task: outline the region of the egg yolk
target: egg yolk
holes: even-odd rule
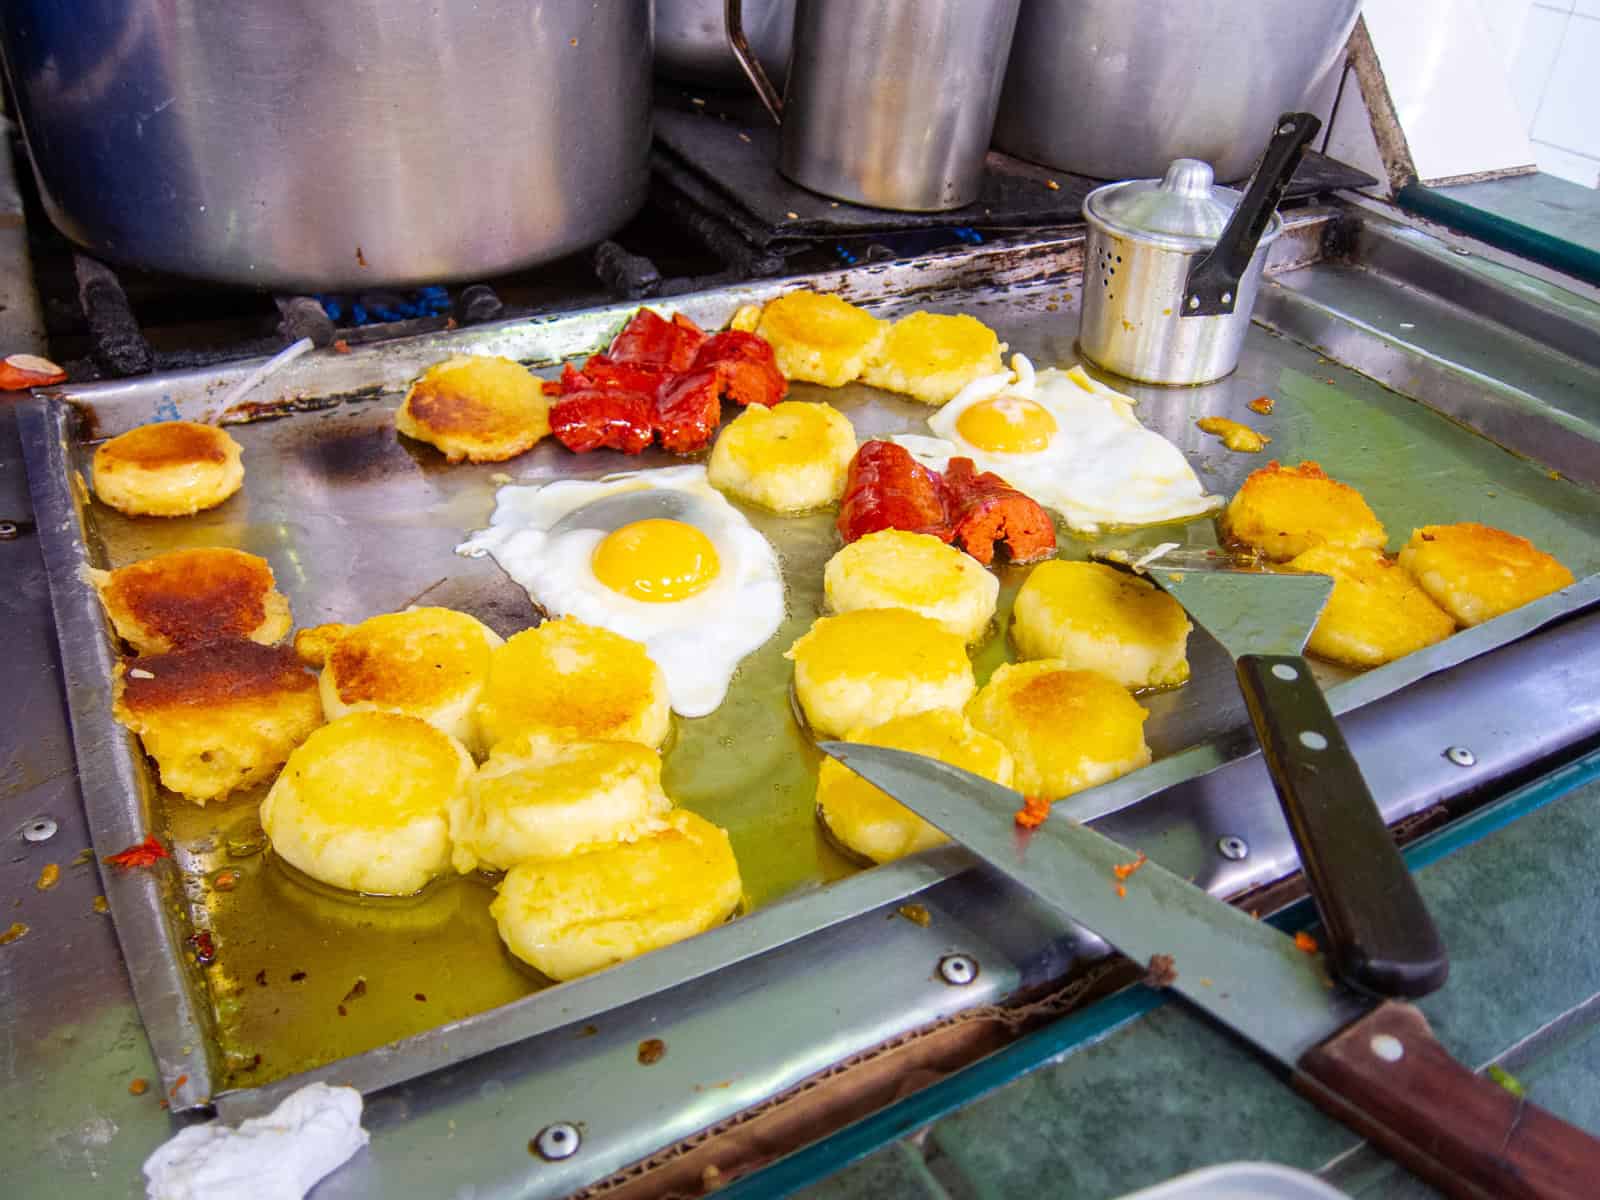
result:
[[[719,559],[711,539],[693,525],[670,519],[647,519],[626,525],[610,533],[597,545],[592,557],[592,568],[599,581],[622,595],[646,602],[669,602],[685,599],[705,589],[719,573]]]
[[[961,413],[956,422],[956,429],[965,441],[983,450],[1005,453],[1030,453],[1044,449],[1057,430],[1056,422],[1048,410],[1035,402],[1019,396],[1000,395],[971,405]]]

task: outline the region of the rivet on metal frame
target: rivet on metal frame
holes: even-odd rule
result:
[[[39,816],[25,823],[22,829],[22,836],[25,841],[36,843],[47,841],[56,834],[58,828],[56,820],[46,816]]]
[[[559,1122],[547,1126],[538,1133],[533,1141],[533,1147],[539,1156],[549,1161],[559,1161],[570,1157],[577,1152],[581,1144],[581,1135],[574,1125],[564,1122]]]
[[[1470,767],[1475,765],[1477,761],[1476,756],[1470,749],[1464,746],[1450,746],[1445,750],[1444,755],[1451,763],[1460,767]]]
[[[1242,838],[1232,835],[1227,835],[1218,839],[1217,850],[1223,857],[1231,861],[1240,861],[1247,857],[1249,852],[1248,843]]]
[[[951,954],[940,958],[938,965],[938,974],[945,983],[954,986],[965,986],[970,984],[979,976],[979,965],[976,959],[966,954]]]

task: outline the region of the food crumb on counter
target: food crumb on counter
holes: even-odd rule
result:
[[[1024,806],[1015,814],[1015,823],[1022,828],[1032,830],[1042,825],[1050,813],[1051,801],[1045,797],[1033,796],[1024,796]]]
[[[127,1089],[130,1095],[137,1096],[145,1094],[148,1090],[149,1085],[146,1079],[140,1077],[132,1080],[129,1084]]]
[[[49,863],[42,868],[38,879],[35,884],[36,891],[47,891],[53,888],[58,884],[60,877],[60,869],[57,864]]]
[[[1303,930],[1297,932],[1294,936],[1294,944],[1300,950],[1308,954],[1316,954],[1319,950],[1319,944],[1312,935]]]
[[[145,839],[105,858],[106,863],[121,868],[139,868],[152,866],[161,859],[170,858],[170,854],[154,834],[147,834]]]
[[[170,1098],[175,1098],[179,1090],[187,1083],[189,1076],[185,1073],[179,1075],[174,1082],[168,1094]]]
[[[97,914],[105,914],[109,912],[109,905],[107,899],[104,895],[97,895],[93,898],[92,905],[93,911]]]
[[[94,861],[94,852],[92,848],[86,847],[78,852],[74,859],[69,864],[74,867],[88,864]]]
[[[29,930],[29,926],[21,922],[14,922],[4,932],[0,932],[0,945],[5,945],[16,941],[27,934]]]
[[[1120,883],[1116,885],[1115,890],[1118,898],[1126,898],[1127,894],[1127,890],[1126,885]]]
[[[1052,179],[1046,181],[1046,186],[1049,190],[1056,191],[1060,191],[1060,186],[1058,182]]]
[[[1270,397],[1263,395],[1247,403],[1246,407],[1252,411],[1262,415],[1269,415],[1273,413],[1276,402]]]
[[[301,982],[307,978],[307,973],[303,970],[298,970],[291,973],[289,978],[291,982]]]
[[[1158,989],[1169,987],[1176,982],[1178,977],[1173,956],[1162,954],[1151,955],[1143,981],[1147,986]]]
[[[714,1164],[709,1164],[701,1171],[701,1183],[703,1188],[707,1190],[714,1190],[721,1187],[724,1183],[720,1169]]]
[[[789,211],[785,214],[788,219],[793,220],[799,219],[799,214],[793,211]]]
[[[351,348],[347,340],[343,339],[337,339],[332,343],[332,347],[336,353],[343,354],[347,354],[351,353]]]
[[[414,993],[414,1000],[421,1002],[427,1002],[427,997],[423,992]]]
[[[1114,864],[1112,868],[1113,873],[1119,881],[1124,881],[1144,866],[1148,860],[1147,856],[1142,850],[1133,861],[1120,864]]]
[[[365,977],[358,977],[356,981],[342,999],[347,1003],[364,996],[367,991],[367,983]]]
[[[640,1065],[652,1065],[662,1059],[666,1052],[666,1043],[657,1037],[639,1042],[637,1050],[637,1060]]]
[[[1198,420],[1197,425],[1204,432],[1220,437],[1225,447],[1230,450],[1242,453],[1258,453],[1272,440],[1269,436],[1261,434],[1247,426],[1224,417],[1205,417]]]
[[[925,905],[918,903],[908,903],[897,907],[896,914],[921,927],[927,928],[931,922],[931,915]]]

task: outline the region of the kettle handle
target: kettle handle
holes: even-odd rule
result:
[[[1181,317],[1224,315],[1234,313],[1238,287],[1308,143],[1321,127],[1321,121],[1313,114],[1291,112],[1280,115],[1272,138],[1243,198],[1214,247],[1194,263],[1188,274],[1180,310]],[[730,12],[738,7],[738,0],[727,0]]]
[[[742,69],[775,122],[781,126],[783,101],[750,47],[742,25],[742,0],[725,0],[725,24],[729,45]]]

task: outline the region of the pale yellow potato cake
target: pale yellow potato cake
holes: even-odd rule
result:
[[[824,590],[827,606],[838,614],[866,609],[898,608],[910,610],[932,619],[970,645],[983,639],[995,614],[1000,580],[971,556],[927,534],[885,528],[843,546],[825,565]]]
[[[1272,561],[1285,562],[1315,545],[1327,544],[1382,548],[1388,539],[1383,526],[1357,490],[1328,477],[1317,463],[1308,461],[1287,469],[1275,460],[1249,475],[1226,509],[1222,523],[1229,538],[1255,549]]]
[[[424,607],[373,617],[356,625],[323,626],[297,632],[294,646],[303,661],[322,661],[320,687],[325,713],[330,721],[354,711],[386,711],[419,717],[462,742],[476,754],[484,751],[474,713],[488,680],[491,651],[504,640],[469,614],[438,607]]]
[[[1123,775],[1152,761],[1142,731],[1148,714],[1117,681],[1099,672],[1076,669],[1061,661],[1047,659],[1000,666],[966,710],[974,726],[999,740],[1011,752],[1015,764],[1014,787],[1028,796],[1054,800]]]
[[[549,433],[548,404],[541,381],[522,365],[504,357],[456,356],[430,367],[413,383],[395,416],[398,432],[436,446],[450,461],[499,462],[524,453]]]
[[[1005,347],[994,331],[970,315],[946,315],[917,311],[895,322],[867,361],[860,378],[867,384],[909,396],[927,405],[940,406],[954,398],[970,381],[1003,372],[1002,353]]]
[[[139,736],[146,752],[155,760],[163,786],[199,804],[266,780],[324,720],[316,679],[301,666],[288,646],[264,646],[240,637],[177,651],[125,660],[115,667],[113,713],[116,719]]]
[[[379,895],[412,895],[449,869],[451,861],[448,809],[472,776],[473,760],[460,742],[416,717],[364,710],[346,715],[316,731],[291,756],[260,807],[260,819],[276,854],[307,875],[334,888]]]
[[[849,730],[873,727],[893,718],[936,709],[962,707],[975,692],[975,681],[963,640],[929,617],[903,609],[864,609],[818,619],[785,655],[794,662],[796,696],[812,730],[821,738],[839,737]]]
[[[770,408],[752,403],[721,431],[713,447],[708,465],[708,481],[716,488],[779,513],[798,513],[834,504],[840,497],[858,443],[849,419],[826,403],[784,401]]]
[[[712,928],[729,918],[742,898],[742,882],[726,831],[687,810],[675,809],[663,818],[664,828],[632,841],[593,849],[560,859],[522,864],[507,872],[490,907],[503,940],[514,955],[554,981],[585,975]]]
[[[536,738],[516,737],[500,743],[449,808],[454,866],[463,873],[478,869],[505,870],[520,863],[560,858],[601,844],[630,840],[663,827],[660,819],[672,806],[660,783],[661,761],[656,751],[637,743],[596,741],[549,743]]]
[[[640,643],[573,618],[559,618],[519,632],[491,652],[488,681],[476,712],[481,739],[490,749],[512,735],[525,734],[553,742],[589,740],[633,741],[656,749],[665,741],[670,729],[670,705],[665,676]]]
[[[832,835],[847,848],[879,864],[947,842],[946,835],[831,756],[821,763],[816,793],[819,815]],[[1013,757],[998,740],[977,730],[959,711],[946,708],[893,719],[877,726],[849,731],[844,740],[921,754],[964,769],[1006,786],[1013,782]]]
[[[1036,565],[1015,598],[1011,636],[1022,659],[1057,659],[1079,669],[1098,671],[1130,689],[1176,686],[1188,680],[1187,638],[1192,626],[1180,603],[1147,581],[1102,563],[1055,560]]]
[[[1310,548],[1285,564],[1288,570],[1329,575],[1335,580],[1333,591],[1309,638],[1307,651],[1321,658],[1358,667],[1378,666],[1448,637],[1455,629],[1455,621],[1428,597],[1411,573],[1376,549],[1327,545]]]
[[[1574,583],[1574,576],[1568,568],[1518,535],[1470,521],[1451,525],[1431,525],[1416,529],[1398,557],[1401,565],[1412,572],[1428,595],[1463,627],[1479,624]]]
[[[93,459],[93,486],[99,500],[127,514],[170,517],[188,515],[220,505],[243,486],[242,447],[224,429],[197,422],[174,420],[143,425],[108,440],[96,449]]]
[[[772,346],[778,368],[786,378],[838,387],[857,379],[887,331],[887,323],[836,296],[799,290],[778,297],[756,312],[748,307],[737,313],[731,327],[757,333]]]
[[[277,590],[270,563],[258,556],[233,549],[212,547],[171,551],[108,572],[86,567],[83,573],[96,590],[117,633],[140,654],[161,654],[227,638],[244,638],[270,646],[289,632],[292,620],[287,599]]]

